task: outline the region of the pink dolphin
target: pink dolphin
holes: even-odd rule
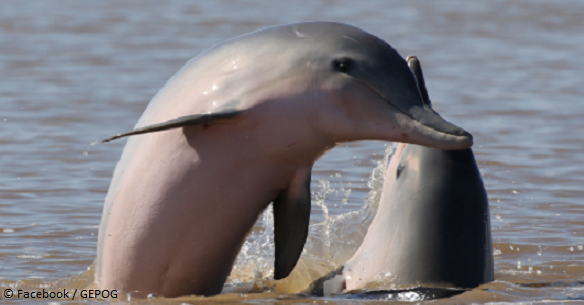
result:
[[[275,222],[275,279],[285,278],[295,266],[306,240],[311,206],[309,186],[313,162],[338,143],[367,139],[379,139],[412,143],[447,149],[464,149],[472,146],[472,136],[425,107],[413,77],[404,59],[384,41],[355,27],[339,23],[313,22],[271,27],[238,37],[212,48],[187,63],[152,100],[133,131],[104,140],[108,141],[122,137],[143,134],[129,139],[115,170],[106,200],[99,234],[95,276],[99,288],[171,297],[191,294],[210,295],[220,293],[244,239],[263,210],[273,201]]]

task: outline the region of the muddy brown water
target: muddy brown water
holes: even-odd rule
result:
[[[579,1],[399,2],[389,1],[289,1],[285,3],[255,0],[236,2],[220,1],[17,1],[0,2],[0,289],[57,289],[91,287],[96,243],[103,202],[115,166],[125,141],[92,145],[94,141],[132,128],[150,99],[185,62],[207,48],[225,40],[269,25],[316,20],[338,21],[356,25],[388,41],[403,56],[417,54],[423,64],[427,85],[437,112],[475,135],[474,150],[489,194],[497,281],[437,303],[540,302],[584,302],[584,166],[584,59],[584,3]],[[201,301],[271,303],[275,302],[346,303],[381,302],[373,300],[311,297],[295,293],[315,277],[331,270],[349,258],[359,245],[372,218],[382,182],[384,162],[392,144],[368,141],[346,144],[332,150],[316,163],[313,175],[313,212],[310,236],[299,266],[289,279],[279,283],[270,281],[273,250],[270,215],[265,213],[244,246],[223,295],[211,298],[186,297],[173,300],[155,299],[150,302],[196,302]]]

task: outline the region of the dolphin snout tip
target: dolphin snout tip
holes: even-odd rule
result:
[[[474,143],[474,140],[473,135],[465,131],[465,133],[462,137],[461,146],[463,147],[460,149],[464,149],[472,147]]]
[[[456,136],[455,137],[454,141],[450,145],[446,145],[441,149],[452,150],[461,150],[465,149],[470,148],[472,147],[474,143],[474,139],[472,135],[469,132],[462,130],[461,134]]]

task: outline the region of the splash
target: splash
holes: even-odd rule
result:
[[[360,245],[375,215],[383,187],[384,178],[389,159],[394,152],[397,145],[387,143],[384,158],[379,161],[371,173],[367,185],[370,190],[360,209],[332,216],[331,208],[346,204],[352,190],[343,184],[337,187],[332,187],[330,181],[323,179],[318,180],[318,189],[312,194],[313,210],[320,209],[325,218],[319,222],[311,221],[307,242],[297,265],[288,278],[279,281],[269,280],[273,275],[274,249],[273,232],[274,234],[272,206],[265,210],[244,243],[223,292],[238,292],[263,291],[275,289],[279,292],[290,293],[298,293],[307,288],[311,282],[340,266],[352,256]],[[328,195],[335,194],[343,194],[342,198],[334,200],[327,200]]]
[[[263,213],[244,243],[236,260],[235,265],[230,275],[224,288],[224,292],[249,292],[253,289],[258,287],[263,288],[262,279],[273,277],[273,267],[275,247],[274,244],[274,222],[272,205],[270,205]]]

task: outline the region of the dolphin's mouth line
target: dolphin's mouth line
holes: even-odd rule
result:
[[[385,100],[389,104],[407,117],[423,126],[441,134],[443,134],[451,136],[460,137],[460,136],[452,134],[450,134],[437,130],[434,128],[430,126],[426,125],[422,123],[411,115],[403,110],[393,103],[376,89],[368,85],[367,83],[355,78],[351,78],[355,81],[376,93],[381,99]]]

